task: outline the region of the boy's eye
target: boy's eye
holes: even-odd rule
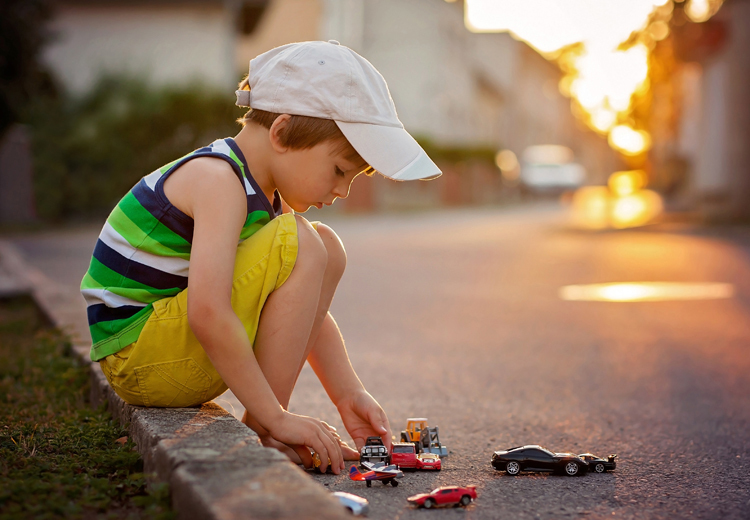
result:
[[[335,166],[335,173],[337,176],[344,177],[346,173],[337,166]]]

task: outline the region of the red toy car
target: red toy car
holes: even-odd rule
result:
[[[442,505],[455,505],[468,506],[473,500],[477,498],[476,486],[471,485],[466,487],[450,486],[437,488],[428,494],[425,493],[412,496],[406,500],[412,504],[428,509]]]
[[[438,455],[429,453],[422,453],[418,455],[416,452],[416,447],[413,443],[401,442],[397,443],[393,442],[390,460],[391,464],[395,464],[401,469],[434,470],[441,470],[441,461]]]
[[[438,471],[442,469],[442,465],[440,457],[436,454],[430,453],[422,453],[417,456],[417,469],[424,470],[436,470]]]

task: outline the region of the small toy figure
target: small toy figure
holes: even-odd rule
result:
[[[441,462],[438,454],[426,453],[421,453],[417,455],[415,444],[408,442],[401,442],[399,443],[393,443],[390,462],[396,465],[401,469],[434,470],[441,470]]]
[[[464,487],[453,486],[441,487],[434,490],[429,494],[425,493],[412,496],[407,498],[408,502],[417,506],[430,509],[436,506],[447,505],[455,505],[468,506],[471,502],[477,498],[476,486],[471,485]]]
[[[369,511],[369,503],[367,499],[356,495],[344,492],[334,492],[333,494],[346,509],[355,516],[366,516]]]
[[[390,457],[388,451],[380,437],[374,436],[366,438],[366,444],[362,448],[360,454],[360,463],[367,462],[377,463],[380,462],[385,463],[386,465],[390,463]]]
[[[405,430],[401,432],[401,442],[407,442],[414,443],[417,453],[434,453],[443,457],[448,455],[448,449],[441,444],[439,437],[439,429],[437,426],[433,427],[428,426],[426,418],[409,418],[407,421],[407,426]]]
[[[380,480],[386,485],[390,483],[393,487],[397,487],[399,483],[396,479],[403,478],[403,473],[394,465],[387,466],[382,463],[376,464],[365,462],[361,464],[367,471],[363,473],[358,470],[356,466],[353,465],[350,470],[350,479],[356,481],[365,481],[367,486],[370,488],[373,480]]]
[[[615,460],[617,456],[616,454],[609,454],[607,460],[590,453],[585,453],[578,456],[582,459],[590,466],[588,467],[599,473],[615,470],[616,466]]]
[[[579,456],[571,453],[554,453],[538,445],[527,445],[494,452],[491,459],[492,466],[499,471],[505,471],[510,475],[516,475],[523,471],[548,472],[562,473],[571,476],[583,474],[588,470],[589,465]]]

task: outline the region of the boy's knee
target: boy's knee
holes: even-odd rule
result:
[[[303,216],[295,215],[297,221],[298,239],[299,246],[297,264],[309,265],[313,269],[325,270],[328,262],[328,252],[320,236],[309,222]]]
[[[346,253],[342,242],[336,233],[328,226],[324,224],[318,224],[317,231],[326,249],[328,258],[327,269],[333,274],[341,278],[346,267],[347,259]]]

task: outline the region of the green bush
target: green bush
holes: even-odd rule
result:
[[[454,164],[469,161],[474,161],[483,162],[491,165],[495,165],[495,155],[500,148],[485,145],[473,146],[446,146],[437,144],[430,138],[423,136],[415,136],[416,140],[425,151],[429,157],[436,161],[441,161]]]
[[[229,96],[197,84],[180,87],[154,88],[137,79],[108,77],[103,79],[86,96],[36,100],[27,110],[26,121],[32,129],[35,188],[38,215],[46,219],[54,219],[106,214],[141,177],[183,155],[218,138],[235,135],[239,129],[234,120],[243,114]]]

